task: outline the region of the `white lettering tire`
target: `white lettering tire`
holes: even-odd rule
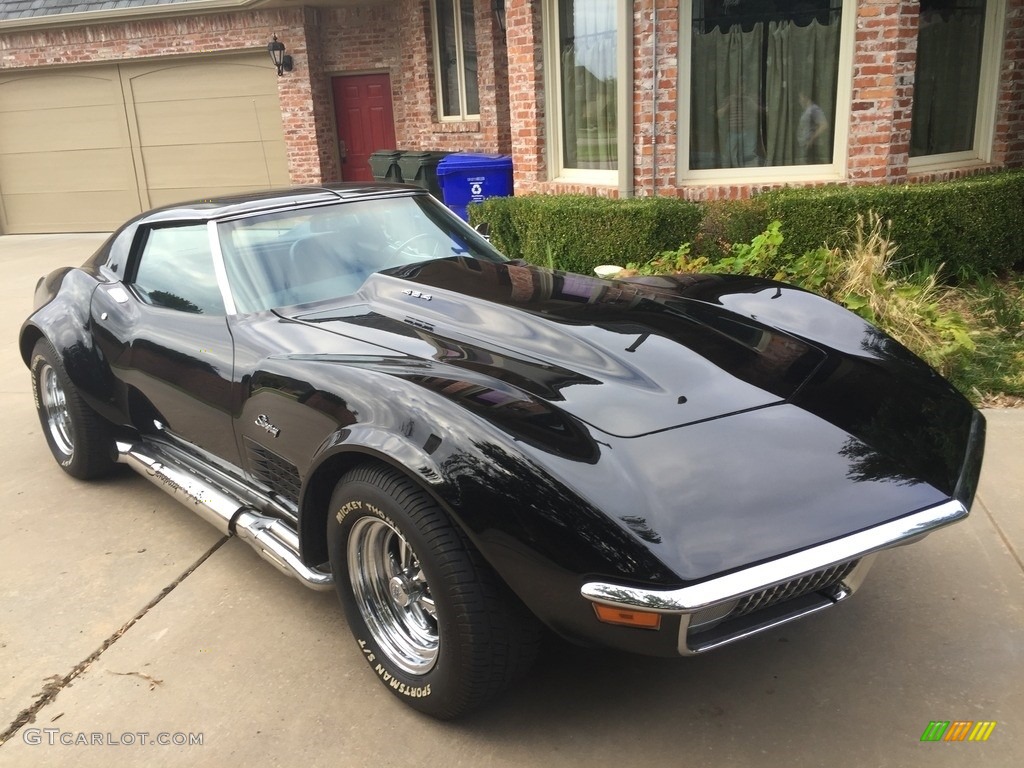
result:
[[[30,365],[35,404],[45,438],[54,458],[67,473],[79,479],[91,479],[108,474],[115,464],[115,450],[110,425],[86,404],[69,377],[58,354],[48,340],[40,339],[33,349]]]
[[[331,564],[341,602],[363,658],[385,686],[401,700],[418,710],[441,719],[454,718],[481,705],[527,671],[535,656],[539,639],[538,623],[514,597],[428,493],[410,479],[388,467],[373,464],[359,467],[344,475],[333,493],[327,531]]]

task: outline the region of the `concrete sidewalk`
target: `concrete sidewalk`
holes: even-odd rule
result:
[[[333,594],[312,592],[275,571],[239,541],[222,539],[208,524],[129,471],[102,483],[77,483],[58,469],[44,443],[15,339],[38,277],[55,266],[82,263],[103,236],[0,237],[0,261],[7,276],[0,288],[0,363],[9,374],[0,388],[5,437],[0,444],[5,529],[0,545],[0,734],[27,711],[32,717],[0,746],[0,766],[112,766],[487,766],[1024,766],[1024,410],[989,411],[988,449],[979,496],[968,521],[880,557],[861,593],[844,606],[699,658],[653,659],[554,645],[520,686],[474,716],[447,725],[418,716],[385,691],[357,652]],[[996,721],[997,725],[986,743],[921,743],[919,737],[932,720]],[[178,744],[154,745],[160,733]]]

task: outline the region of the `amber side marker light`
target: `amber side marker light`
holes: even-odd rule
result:
[[[597,618],[602,622],[615,625],[629,626],[639,628],[656,630],[660,628],[661,620],[661,614],[643,611],[631,611],[594,603],[594,608]]]

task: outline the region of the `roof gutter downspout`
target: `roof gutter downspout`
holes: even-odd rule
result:
[[[618,38],[623,44],[618,47],[616,67],[622,76],[618,78],[617,99],[618,162],[618,193],[620,198],[629,198],[634,196],[634,157],[633,120],[634,112],[633,73],[634,68],[633,55],[633,0],[621,0],[616,4],[617,28],[626,32]]]
[[[653,11],[652,16],[652,71],[653,75],[652,96],[651,134],[652,148],[651,158],[652,166],[652,185],[651,196],[657,196],[658,178],[658,164],[657,129],[659,76],[658,59],[658,0],[652,0]]]

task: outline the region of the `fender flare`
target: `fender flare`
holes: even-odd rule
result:
[[[452,508],[443,499],[450,494],[439,491],[438,486],[447,485],[450,493],[453,489],[446,482],[441,468],[426,449],[403,435],[369,424],[357,424],[341,429],[326,440],[319,454],[310,467],[299,503],[299,539],[303,562],[314,567],[327,561],[327,549],[324,533],[330,498],[340,476],[364,461],[375,461],[389,465],[411,478],[427,491],[450,513]]]
[[[37,310],[23,323],[19,336],[19,347],[25,366],[31,366],[32,349],[44,337],[54,348],[72,382],[89,405],[109,420],[117,420],[117,389],[112,371],[92,339],[90,309],[93,294],[99,284],[96,278],[78,269],[65,269],[54,271],[40,281],[36,290]]]

